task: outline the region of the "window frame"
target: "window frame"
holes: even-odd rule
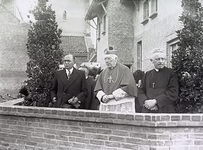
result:
[[[106,33],[107,19],[107,15],[105,14],[102,19],[103,19],[103,28],[102,35],[105,35]]]
[[[158,0],[151,0],[150,2],[151,4],[150,5],[151,11],[150,9],[150,14],[149,18],[153,19],[154,18],[157,16],[158,12]]]
[[[101,36],[101,23],[102,25],[101,21],[99,21],[97,27],[97,40],[100,40]]]
[[[137,66],[136,64],[137,68],[138,69],[142,70],[142,40],[141,40],[137,42]]]
[[[149,18],[149,0],[145,0],[145,2],[143,4],[143,19],[142,24],[146,24],[148,22]]]
[[[67,11],[65,9],[63,12],[63,21],[67,21]]]
[[[167,61],[167,67],[171,68],[172,66],[171,60],[172,58],[172,52],[178,49],[179,46],[178,45],[180,42],[178,38],[175,38],[167,42],[167,49],[166,53]],[[175,47],[175,48],[172,47],[176,46]]]

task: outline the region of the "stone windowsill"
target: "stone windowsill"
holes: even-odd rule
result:
[[[145,19],[140,23],[144,25],[148,23],[149,19]]]

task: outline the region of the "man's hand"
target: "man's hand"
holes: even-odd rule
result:
[[[102,99],[103,104],[104,103],[106,103],[110,100],[115,98],[114,97],[111,93],[111,95],[104,95]]]
[[[110,100],[109,99],[108,95],[104,95],[102,98],[102,102],[105,103],[106,103]]]
[[[149,110],[157,111],[158,109],[157,105],[156,107],[155,105],[154,107]]]
[[[72,104],[74,104],[78,102],[78,98],[76,97],[74,97],[68,100],[68,102]]]
[[[153,107],[155,107],[157,103],[156,99],[148,99],[150,100],[146,100],[144,104],[144,108],[145,106],[146,108],[151,110],[156,108]]]

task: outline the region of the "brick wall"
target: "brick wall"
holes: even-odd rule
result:
[[[106,19],[106,32],[105,34],[101,34],[100,38],[97,42],[97,62],[99,62],[100,63],[102,68],[106,67],[104,60],[104,51],[108,46],[112,46],[114,49],[118,50],[119,61],[122,63],[127,64],[133,64],[133,57],[132,53],[134,38],[134,30],[133,23],[134,13],[133,15],[134,10],[134,6],[132,2],[124,4],[123,4],[118,0],[109,0],[108,2],[107,0],[105,5],[107,12]],[[104,11],[99,13],[100,16],[103,17],[105,12]],[[101,24],[102,32],[104,23],[102,19]]]
[[[134,63],[133,62],[133,58],[132,54],[134,35],[134,31],[133,20],[134,16],[133,14],[134,10],[134,6],[133,3],[129,3],[123,4],[119,1],[117,0],[109,0],[108,3],[107,7],[108,15],[108,45],[113,47],[118,50],[118,52],[119,58],[121,63],[130,64]]]
[[[203,137],[203,114],[122,114],[108,113],[96,111],[47,108],[26,107],[18,106],[12,106],[5,103],[0,103],[0,149],[2,150],[6,149],[17,150],[27,149],[36,150],[85,150],[83,149],[90,150],[203,150],[203,143],[202,141]]]
[[[13,96],[17,96],[20,87],[21,87],[22,83],[26,78],[26,74],[25,72],[26,68],[26,64],[28,61],[26,46],[28,29],[28,25],[26,24],[20,23],[20,21],[10,12],[4,7],[0,5],[0,59],[0,95],[2,95],[9,94]]]

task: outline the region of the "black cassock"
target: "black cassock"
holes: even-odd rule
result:
[[[142,111],[143,113],[146,112],[153,113],[157,112],[162,113],[173,113],[175,112],[174,105],[174,101],[176,101],[178,97],[179,89],[178,79],[177,76],[172,69],[164,67],[164,68],[157,71],[154,69],[147,72],[146,73],[142,80],[142,84],[138,91],[138,99],[141,106],[144,104],[145,100],[150,99],[156,99],[157,103],[158,111],[153,111],[149,110],[144,107],[142,107]]]

